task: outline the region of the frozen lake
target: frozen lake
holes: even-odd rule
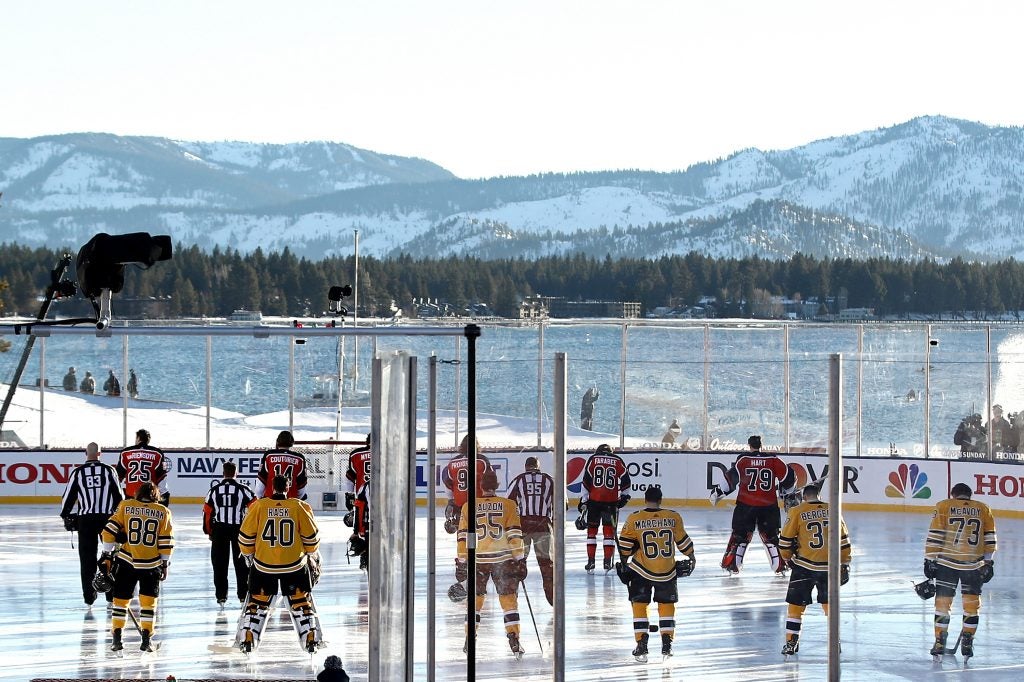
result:
[[[314,679],[327,655],[339,654],[353,680],[366,680],[366,576],[346,560],[344,539],[350,534],[337,513],[320,514],[324,573],[315,593],[328,644],[312,658],[300,650],[287,615],[279,610],[270,618],[260,651],[248,659],[240,654],[211,654],[209,645],[231,643],[238,613],[237,604],[220,611],[214,600],[206,537],[201,534],[199,506],[173,504],[177,545],[158,608],[156,639],[163,645],[157,653],[142,655],[136,649],[139,637],[128,628],[123,659],[108,652],[109,614],[100,601],[90,609],[81,602],[77,556],[53,506],[8,505],[0,509],[0,679],[65,678],[163,679]],[[585,534],[567,525],[566,614],[566,680],[821,680],[827,677],[825,617],[816,605],[805,613],[800,654],[791,662],[781,660],[787,581],[770,575],[764,552],[752,544],[742,576],[730,579],[717,567],[727,540],[731,509],[680,509],[696,547],[698,565],[692,577],[680,580],[674,657],[664,664],[656,654],[647,665],[632,660],[632,620],[625,587],[610,573],[585,574]],[[849,680],[1016,680],[1024,678],[1019,620],[1024,551],[1015,540],[1024,530],[1023,520],[996,518],[1001,546],[996,556],[996,578],[985,587],[975,655],[965,670],[960,656],[935,665],[930,658],[933,601],[923,602],[911,588],[920,579],[927,514],[846,513],[854,548],[852,580],[842,592],[842,678]],[[545,652],[541,654],[524,599],[519,598],[526,656],[517,663],[509,653],[493,588],[485,605],[478,644],[477,680],[550,680],[552,619],[532,557],[528,587]],[[438,523],[437,680],[465,680],[465,659],[462,653],[464,604],[452,604],[445,595],[453,575],[454,537],[446,535]],[[417,532],[417,679],[425,679],[426,517],[421,508]],[[960,629],[959,597],[951,623],[952,640]]]

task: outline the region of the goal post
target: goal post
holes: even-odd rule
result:
[[[291,448],[304,455],[306,459],[307,481],[307,501],[314,511],[332,511],[340,509],[345,478],[351,452],[365,445],[365,440],[296,440]]]

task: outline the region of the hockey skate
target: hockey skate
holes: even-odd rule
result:
[[[672,656],[672,637],[668,634],[662,633],[662,648],[661,652],[664,658],[668,658]]]
[[[947,633],[944,632],[940,635],[936,636],[933,646],[930,651],[930,655],[936,660],[941,660],[942,656],[946,654],[946,649]]]
[[[961,639],[960,649],[964,659],[965,664],[969,658],[973,657],[974,652],[973,649],[973,645],[974,633],[962,633],[960,637]]]
[[[142,640],[140,646],[140,651],[146,652],[150,652],[154,651],[151,639],[151,632],[144,628],[141,632],[141,636]]]
[[[596,563],[595,559],[589,559],[585,566],[585,570],[589,573],[593,573],[594,569],[595,569]]]
[[[784,657],[784,660],[788,660],[790,656],[796,655],[799,650],[799,641],[796,639],[790,639],[785,642],[781,652]]]
[[[633,651],[632,654],[637,662],[646,663],[648,660],[648,645],[649,635],[645,632],[641,637]]]
[[[507,636],[510,648],[516,660],[521,660],[524,653],[525,653],[519,639],[518,634],[510,632]]]
[[[115,628],[112,632],[112,640],[110,648],[114,652],[119,652],[123,650],[122,635],[122,628]]]
[[[253,652],[254,644],[251,633],[246,633],[245,637],[238,645],[239,650],[244,654],[248,655]]]

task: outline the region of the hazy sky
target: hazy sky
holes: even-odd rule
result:
[[[5,3],[0,18],[0,138],[89,131],[203,140],[285,141],[332,140],[380,152],[429,159],[464,177],[621,168],[676,170],[746,148],[781,149],[823,138],[896,124],[921,115],[938,114],[1001,125],[1024,125],[1020,45],[1024,3],[1010,1],[863,0],[565,1],[418,0],[174,1],[28,0]]]

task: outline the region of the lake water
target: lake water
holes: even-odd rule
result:
[[[569,423],[579,426],[582,395],[592,386],[600,393],[593,410],[593,430],[661,443],[674,420],[681,428],[670,447],[722,447],[744,443],[749,433],[762,433],[765,442],[796,449],[823,447],[827,441],[829,355],[843,353],[844,442],[849,451],[869,455],[896,451],[924,456],[925,443],[934,457],[956,450],[951,439],[962,417],[975,411],[987,419],[989,403],[1001,403],[1008,414],[1024,408],[1021,392],[1024,327],[1007,324],[881,324],[847,325],[718,323],[700,324],[633,323],[549,323],[541,327],[485,326],[478,342],[477,411],[532,419],[542,431],[551,431],[554,353],[567,353]],[[43,352],[48,384],[57,391],[69,366],[75,366],[79,382],[87,370],[95,375],[98,391],[112,368],[125,388],[128,367],[138,373],[141,399],[205,406],[207,385],[207,340],[205,336],[101,337],[90,335],[58,336],[38,340],[21,383],[35,384]],[[211,405],[248,416],[289,409],[290,344],[294,350],[294,397],[303,398],[314,393],[314,375],[337,375],[340,341],[331,337],[308,337],[300,346],[287,337],[236,337],[212,337]],[[421,407],[426,408],[427,357],[438,356],[438,408],[465,408],[466,339],[460,337],[365,337],[344,339],[345,391],[369,389],[372,351],[406,350],[420,357]],[[25,338],[7,336],[15,346],[0,357],[0,380],[10,382]]]

